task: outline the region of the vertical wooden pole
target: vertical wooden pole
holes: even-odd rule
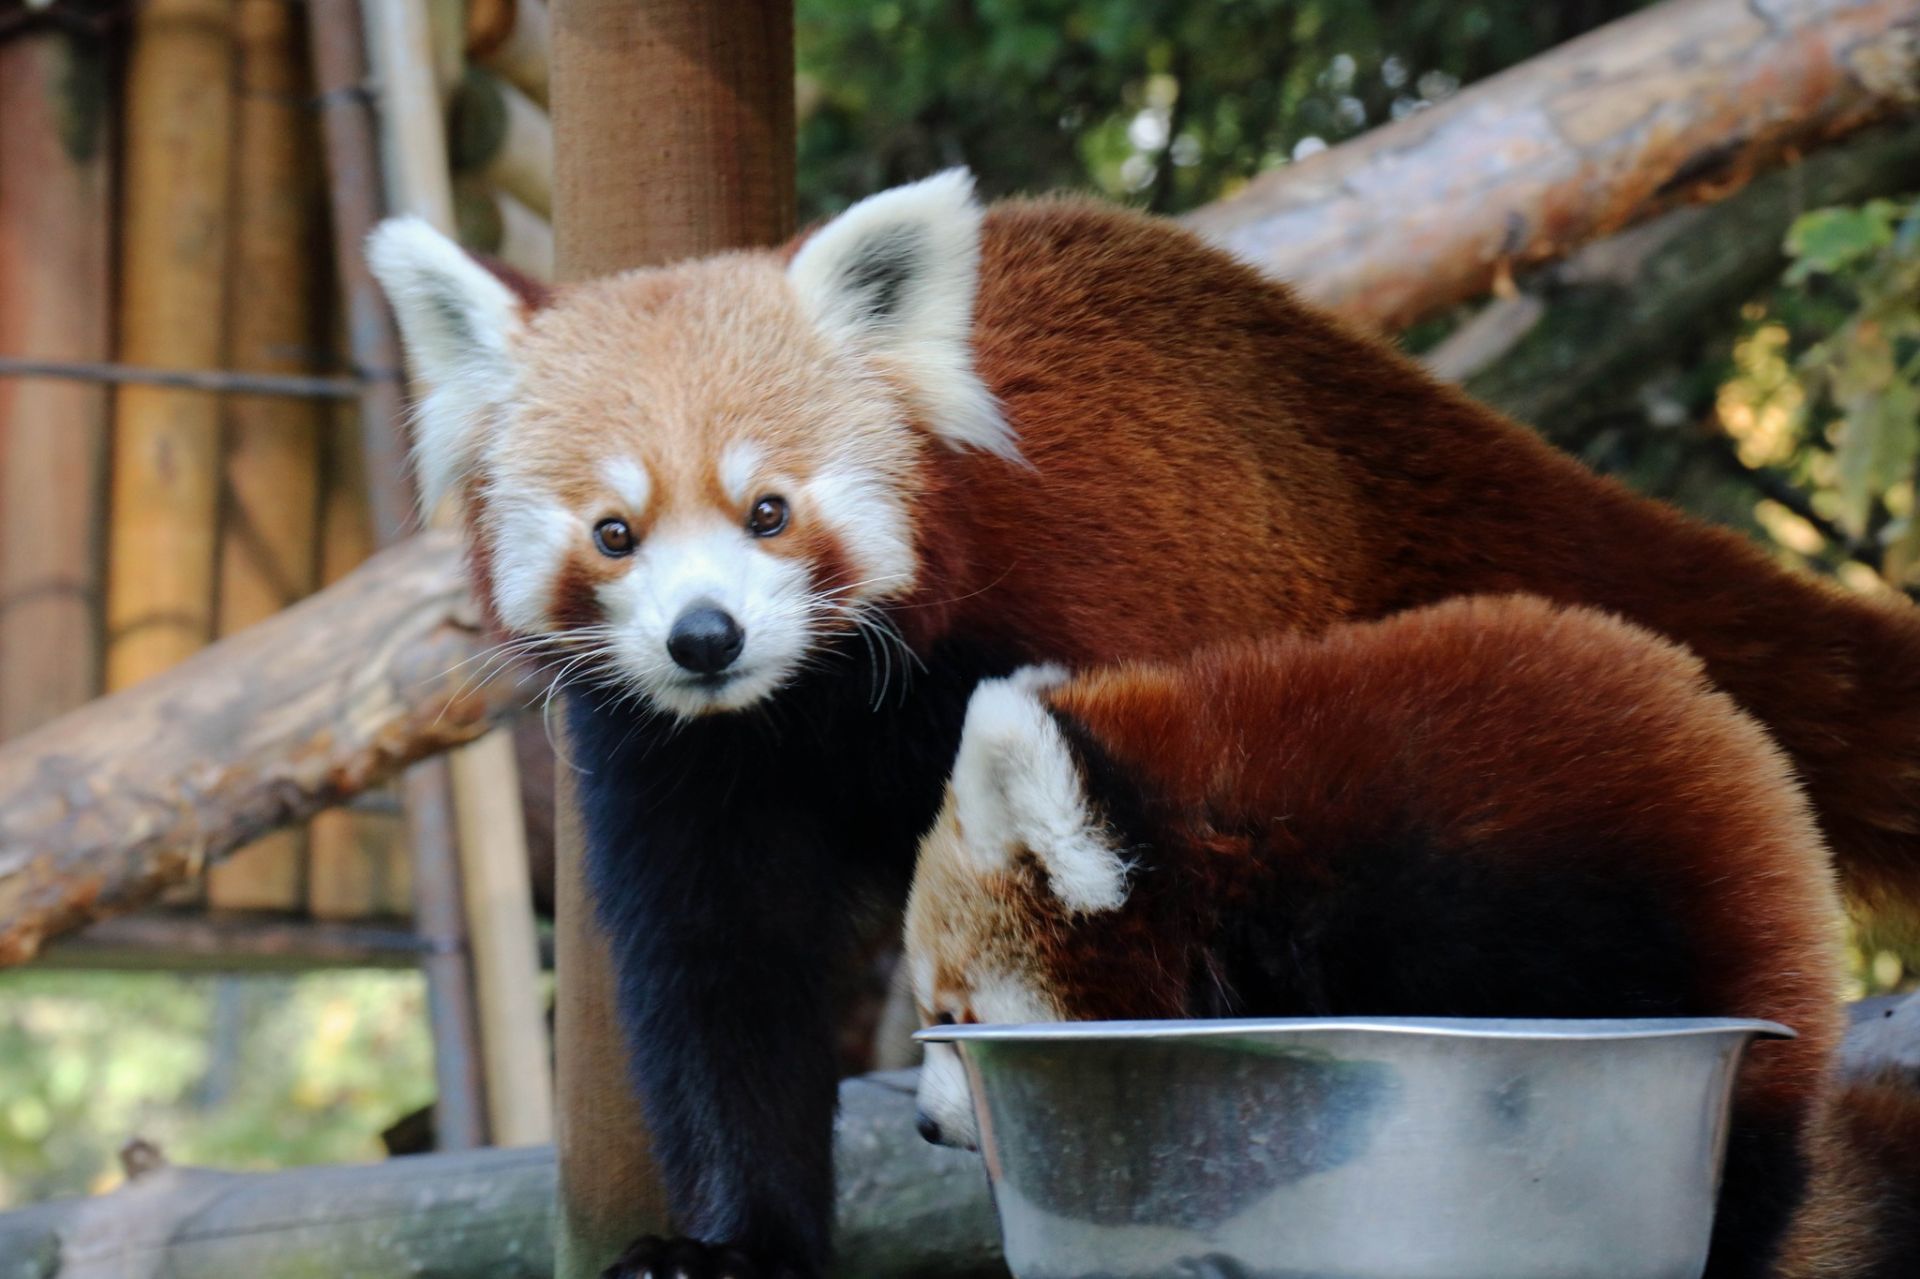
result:
[[[127,83],[120,356],[129,363],[188,369],[220,368],[223,352],[232,102],[232,0],[152,0],[134,9],[133,45]],[[129,385],[116,395],[109,539],[107,685],[119,689],[168,667],[202,647],[211,636],[220,446],[220,406],[213,394]]]
[[[336,415],[326,457],[321,576],[332,582],[363,561],[375,547],[398,539],[410,527],[412,502],[400,423],[403,419],[399,360],[385,303],[364,261],[360,241],[381,215],[382,190],[377,143],[364,87],[367,71],[357,0],[308,0],[308,38],[321,123],[342,326],[351,363],[367,381],[353,409]],[[338,810],[317,817],[310,828],[309,908],[322,917],[354,917],[384,911],[406,913],[412,906],[412,875],[393,824]]]
[[[471,997],[487,1115],[508,1129],[494,1132],[496,1141],[544,1141],[550,1128],[544,1025],[538,1002],[539,965],[532,933],[524,820],[520,812],[517,766],[509,739],[498,733],[495,738],[416,770],[407,781],[408,804],[452,801],[455,840],[451,849],[416,849],[414,868],[420,927],[458,953]],[[413,0],[364,0],[369,40],[382,96],[382,136],[390,211],[418,215],[450,235],[455,228],[437,48],[462,49],[463,15],[443,3],[429,8]],[[523,928],[507,920],[515,894]],[[429,784],[443,789],[431,802],[424,795]],[[446,41],[437,40],[433,19],[440,18]],[[455,894],[452,910],[441,900],[450,886]]]
[[[554,210],[558,277],[565,281],[742,246],[774,244],[791,234],[795,211],[792,0],[556,0],[551,7],[553,54],[551,105],[556,140]],[[558,1148],[561,1209],[558,1279],[589,1279],[634,1235],[662,1229],[665,1213],[618,1026],[609,946],[593,919],[582,876],[578,824],[566,794],[557,855]]]
[[[378,140],[367,87],[367,58],[360,0],[308,0],[309,26],[326,151],[337,265],[347,312],[350,348],[354,364],[368,380],[359,403],[376,535],[382,544],[395,541],[412,527],[413,499],[405,458],[399,346],[389,313],[364,262],[362,243],[385,209]],[[466,1149],[485,1141],[485,1118],[472,982],[465,945],[449,767],[444,759],[432,759],[409,770],[402,787],[413,866],[415,928],[430,945],[422,966],[427,979],[436,1068],[435,1137],[441,1149]]]
[[[107,50],[60,31],[44,30],[0,40],[0,298],[0,350],[12,356],[101,361],[110,355],[110,224],[113,99]],[[0,379],[0,633],[0,740],[42,723],[94,696],[99,680],[101,512],[109,396],[105,388],[52,380]]]
[[[318,347],[314,256],[319,198],[303,34],[295,0],[238,0],[236,16],[236,128],[233,197],[233,238],[226,346],[228,367],[246,371],[294,373],[313,371]],[[247,628],[310,593],[316,584],[320,445],[327,407],[317,401],[235,394],[225,399],[224,499],[216,624],[223,636]],[[292,911],[304,903],[304,832],[291,829],[269,834],[208,870],[207,897],[215,908]]]

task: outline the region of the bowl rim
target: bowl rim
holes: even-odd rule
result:
[[[925,1027],[912,1036],[920,1043],[1047,1043],[1073,1041],[1111,1041],[1311,1035],[1334,1032],[1527,1042],[1638,1040],[1721,1034],[1744,1034],[1766,1039],[1794,1039],[1798,1032],[1771,1020],[1722,1017],[1583,1019],[1337,1016],[1333,1017],[1138,1020],[1026,1023],[979,1023]]]

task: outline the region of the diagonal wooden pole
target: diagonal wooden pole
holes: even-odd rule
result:
[[[742,246],[778,243],[794,229],[792,0],[558,0],[552,7],[552,114],[555,136],[554,218],[558,276],[565,281]],[[636,1235],[665,1228],[664,1199],[652,1166],[614,1006],[612,962],[586,896],[571,793],[563,793],[557,868],[557,1138],[560,1186],[559,1279],[588,1279]]]

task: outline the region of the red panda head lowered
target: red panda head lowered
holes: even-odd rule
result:
[[[920,572],[910,515],[919,456],[931,443],[1017,455],[1010,430],[973,368],[971,336],[982,215],[968,174],[957,170],[862,201],[812,236],[794,253],[745,252],[565,286],[537,310],[421,220],[396,218],[374,231],[368,260],[393,303],[422,397],[413,449],[425,506],[457,494],[469,526],[478,587],[502,629],[685,718],[754,705],[796,677],[829,637],[854,631],[878,604],[911,591]]]
[[[959,753],[942,810],[922,842],[906,917],[905,952],[920,1017],[929,1024],[1079,1020],[1102,1015],[1063,985],[1053,955],[1089,939],[1081,925],[1094,915],[1113,915],[1128,899],[1130,866],[1114,831],[1091,809],[1073,756],[1044,699],[1046,690],[1066,678],[1057,668],[1039,667],[980,684],[969,702]],[[920,1080],[921,1131],[944,1143],[971,1146],[976,1138],[969,1088],[955,1048],[928,1043]],[[1177,1006],[1128,1008],[1131,1016],[1178,1015]]]

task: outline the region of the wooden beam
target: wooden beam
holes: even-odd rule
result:
[[[795,215],[792,0],[557,0],[553,7],[554,224],[558,275],[563,282],[742,246],[778,243],[792,232]],[[556,903],[558,1146],[561,1210],[558,1273],[565,1279],[595,1276],[634,1236],[666,1227],[665,1201],[651,1162],[615,1004],[613,962],[588,900],[571,797],[562,795]]]
[[[188,369],[220,368],[229,228],[233,0],[154,0],[135,9],[127,85],[120,322],[121,357],[130,363]],[[220,455],[220,402],[204,393],[125,385],[116,394],[109,523],[106,684],[121,689],[167,668],[200,648],[211,638]]]
[[[0,966],[29,960],[49,936],[147,903],[165,887],[197,876],[206,866],[260,833],[294,822],[397,774],[404,765],[472,740],[524,704],[535,688],[510,678],[482,681],[473,659],[487,648],[463,582],[459,550],[453,534],[435,531],[382,554],[339,583],[137,687],[103,698],[0,747]]]
[[[35,958],[36,968],[152,970],[244,973],[309,971],[322,968],[418,968],[427,945],[400,920],[381,924],[316,921],[304,918],[253,914],[221,915],[196,910],[183,913],[152,911],[103,920],[57,941]]]
[[[552,1274],[556,1177],[552,1150],[539,1148],[399,1157],[369,1166],[305,1168],[268,1174],[162,1167],[103,1197],[55,1201],[0,1215],[0,1279],[122,1279],[131,1274],[191,1275],[195,1279],[251,1279],[262,1274],[340,1275],[363,1279],[412,1279],[419,1275],[457,1275],[464,1279],[535,1279]],[[929,1146],[913,1130],[913,1077],[905,1073],[843,1082],[836,1158],[841,1171],[836,1228],[839,1279],[1004,1279],[998,1233],[978,1155]]]
[[[1907,0],[1666,0],[1474,85],[1440,105],[1257,179],[1239,195],[1189,214],[1187,224],[1348,317],[1389,331],[1485,292],[1499,273],[1547,261],[1683,202],[1723,197],[1760,172],[1866,124],[1910,108],[1920,95],[1920,10]]]
[[[237,115],[226,348],[229,365],[245,372],[304,374],[318,359],[321,335],[315,321],[318,284],[312,247],[320,228],[314,120],[305,104],[311,94],[300,14],[292,0],[238,0],[235,23]],[[310,593],[317,586],[320,455],[327,404],[301,399],[235,396],[224,401],[225,441],[216,628],[219,635],[235,634]],[[305,832],[287,829],[272,832],[208,870],[207,900],[215,909],[292,911],[305,904]]]
[[[496,1088],[509,1086],[525,1041],[543,1033],[544,1019],[506,1029],[500,1010],[485,1016],[480,1005],[501,992],[478,981],[462,880],[472,875],[498,879],[497,862],[526,862],[523,825],[518,816],[518,785],[511,750],[491,750],[423,764],[404,783],[412,842],[416,926],[434,942],[427,966],[439,1088],[435,1109],[435,1135],[444,1149],[463,1149],[484,1140],[489,1079]],[[454,212],[437,50],[462,48],[465,28],[448,5],[422,6],[414,0],[364,0],[369,51],[378,74],[382,104],[380,137],[387,184],[387,213],[418,216],[447,234],[454,232]],[[509,945],[509,951],[479,965],[496,979],[520,969],[518,985],[538,980],[530,958]],[[510,999],[511,1008],[523,1013],[525,999]],[[490,1029],[510,1035],[505,1041],[485,1033]]]
[[[0,353],[65,361],[98,361],[109,355],[113,107],[111,64],[104,46],[49,27],[0,39],[0,219]],[[109,393],[102,387],[0,380],[0,654],[0,739],[23,732],[79,705],[98,691],[100,672],[100,557]]]

